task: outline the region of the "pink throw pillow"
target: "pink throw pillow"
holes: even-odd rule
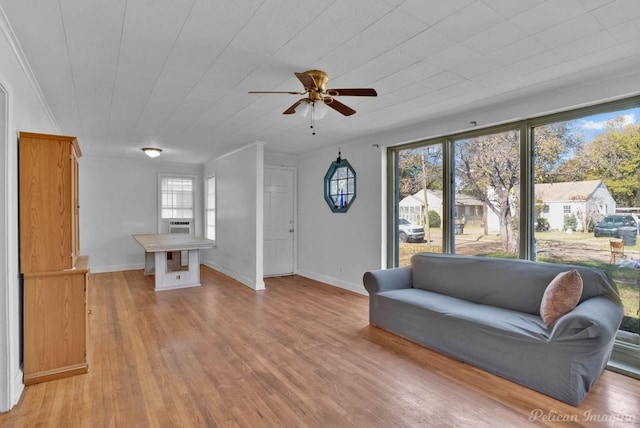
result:
[[[545,324],[550,327],[561,317],[575,308],[579,301],[583,290],[583,281],[577,270],[566,271],[559,273],[549,284],[546,289],[542,299],[540,311],[541,316]]]

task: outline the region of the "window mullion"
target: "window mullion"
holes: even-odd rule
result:
[[[520,180],[520,212],[519,235],[519,258],[530,260],[535,260],[536,248],[534,238],[534,184],[534,150],[532,142],[532,138],[533,128],[524,121],[520,123],[520,159],[521,165],[520,169],[521,173]]]
[[[443,215],[443,236],[442,249],[443,253],[455,254],[455,241],[454,237],[455,229],[454,219],[455,215],[455,194],[455,141],[452,139],[447,139],[443,144],[443,205],[442,209]]]

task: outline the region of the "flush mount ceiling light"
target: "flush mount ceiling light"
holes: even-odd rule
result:
[[[158,148],[156,148],[146,147],[141,149],[148,157],[153,158],[159,157],[162,151],[162,150]]]

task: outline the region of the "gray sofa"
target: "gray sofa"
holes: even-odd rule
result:
[[[580,403],[604,369],[610,356],[615,336],[623,315],[623,307],[614,282],[603,271],[582,267],[472,256],[421,253],[413,256],[411,266],[367,272],[362,279],[370,297],[370,323],[408,339],[575,406]],[[547,285],[558,273],[577,268],[583,280],[583,289],[579,305],[548,328],[540,316],[540,304]]]

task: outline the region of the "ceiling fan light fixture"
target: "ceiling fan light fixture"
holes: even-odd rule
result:
[[[141,149],[148,157],[153,158],[159,157],[162,151],[162,150],[158,148],[146,147]]]
[[[305,100],[299,104],[295,109],[296,113],[300,113],[303,117],[307,117],[311,109],[310,103],[306,100]]]
[[[314,114],[314,118],[318,120],[323,119],[326,115],[328,111],[327,107],[323,101],[315,101],[313,104]]]

